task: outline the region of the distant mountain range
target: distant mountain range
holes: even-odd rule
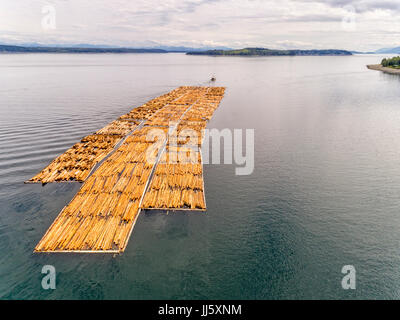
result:
[[[198,55],[221,56],[328,56],[337,55],[344,56],[353,55],[350,51],[331,49],[332,50],[274,50],[263,48],[243,48],[245,49],[231,50],[212,50],[202,51],[188,52],[187,55]]]
[[[231,48],[225,47],[205,47],[197,48],[181,46],[157,46],[155,47],[151,47],[154,49],[161,49],[170,52],[194,52],[212,50],[231,50]]]
[[[114,47],[98,45],[91,45],[79,44],[71,46],[54,45],[52,46],[45,46],[37,44],[29,44],[24,46],[8,45],[0,45],[0,53],[158,53],[181,52],[193,55],[223,55],[232,56],[236,55],[243,56],[294,56],[305,55],[309,56],[326,55],[351,55],[351,52],[343,50],[274,50],[262,48],[248,48],[236,50],[233,50],[229,48],[196,48],[184,47],[162,46],[150,48],[134,48]]]
[[[247,48],[235,50],[227,47],[203,47],[197,48],[182,46],[165,46],[161,45],[150,47],[139,48],[114,46],[98,44],[48,44],[44,45],[39,43],[25,43],[16,45],[10,44],[0,44],[0,53],[160,53],[179,52],[194,55],[227,55],[256,56],[260,55],[263,56],[274,55],[278,56],[285,55],[340,55],[363,54],[400,54],[400,47],[385,48],[372,52],[351,51],[341,50],[276,50],[261,48]]]
[[[62,44],[44,45],[36,43],[23,43],[25,44],[18,45],[0,44],[0,52],[7,53],[157,53],[180,52],[193,52],[217,49],[226,50],[231,48],[223,47],[209,47],[195,48],[180,46],[160,46],[140,48],[127,47],[123,47],[104,45],[82,44]]]
[[[90,47],[92,48],[84,47],[38,47],[40,46],[32,47],[14,46],[8,45],[0,45],[0,53],[167,53],[167,51],[159,49],[123,48],[104,48]]]
[[[352,51],[353,54],[400,54],[400,47],[396,47],[392,48],[385,48],[377,50],[373,52],[366,52],[356,51]]]
[[[375,53],[380,54],[400,54],[400,47],[395,47],[393,48],[384,48],[376,51]]]

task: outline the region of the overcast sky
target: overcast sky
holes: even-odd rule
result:
[[[51,1],[31,0],[0,0],[0,42],[17,44],[35,42],[45,44],[73,44],[82,43],[142,47],[148,47],[160,45],[200,47],[205,46],[224,46],[236,48],[251,46],[274,48],[332,48],[354,50],[374,50],[384,47],[400,46],[400,0],[187,0],[89,0],[55,0]]]

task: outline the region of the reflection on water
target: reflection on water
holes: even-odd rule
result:
[[[0,55],[0,250],[0,297],[4,299],[87,299],[216,298],[220,299],[337,298],[399,298],[400,286],[399,255],[400,231],[399,197],[400,191],[400,103],[399,77],[369,70],[364,66],[382,60],[380,56],[326,57],[265,57],[259,58],[186,56],[182,54],[66,55],[39,54],[25,55]],[[33,248],[59,212],[80,188],[78,183],[39,185],[23,185],[25,181],[81,138],[148,100],[181,85],[204,85],[213,74],[217,79],[216,85],[227,87],[226,96],[208,127],[255,129],[255,172],[250,176],[234,176],[235,165],[207,165],[204,170],[208,213],[150,213],[140,215],[125,254],[115,257],[106,255],[33,255]],[[57,289],[51,292],[40,289],[41,269],[44,264],[53,264],[57,270]],[[357,291],[341,290],[342,267],[349,264],[357,268]]]

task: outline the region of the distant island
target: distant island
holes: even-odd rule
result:
[[[388,59],[386,58],[382,60],[381,64],[373,65],[367,65],[368,68],[372,70],[382,71],[383,72],[393,74],[400,74],[400,56],[396,57],[395,57]]]
[[[198,51],[188,52],[187,55],[196,55],[219,56],[348,56],[352,55],[351,51],[330,49],[331,50],[275,50],[263,48],[243,48],[245,49],[229,50],[216,50]]]
[[[387,67],[395,69],[400,69],[400,56],[396,57],[394,57],[390,59],[386,59],[386,58],[382,60],[381,64],[383,67]]]
[[[160,49],[155,49],[117,48],[103,48],[93,47],[89,48],[79,47],[44,47],[40,46],[34,47],[21,46],[7,45],[0,45],[0,53],[167,53],[168,51]]]

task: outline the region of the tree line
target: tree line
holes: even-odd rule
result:
[[[390,59],[386,59],[388,58],[383,59],[381,64],[382,64],[383,67],[400,67],[400,56],[396,57],[394,57]]]

